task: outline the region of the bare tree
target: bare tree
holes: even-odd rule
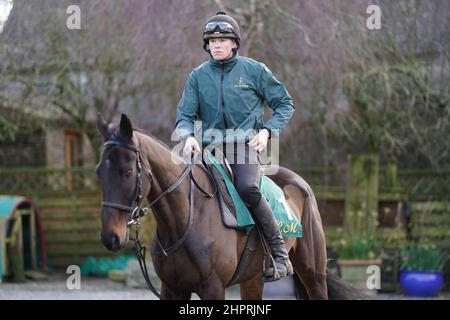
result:
[[[129,27],[119,22],[128,15],[129,8],[123,3],[119,4],[99,1],[83,6],[83,2],[79,5],[86,10],[82,12],[83,24],[81,30],[70,30],[65,27],[67,3],[48,1],[34,4],[34,8],[39,13],[30,24],[33,29],[41,31],[31,36],[18,34],[16,29],[10,29],[13,34],[8,36],[13,39],[5,48],[2,65],[7,75],[7,83],[14,83],[18,88],[18,95],[11,94],[12,89],[4,91],[3,102],[9,97],[14,97],[16,103],[32,106],[45,116],[62,117],[69,120],[72,125],[87,135],[93,146],[93,150],[98,151],[98,135],[94,126],[89,122],[97,112],[103,112],[110,119],[124,105],[133,105],[142,95],[148,85],[144,64],[140,60],[134,49]],[[27,12],[18,0],[15,7],[23,16]],[[103,19],[97,19],[100,14]]]
[[[216,0],[194,1],[135,0],[116,2],[101,0],[79,1],[82,12],[82,30],[68,31],[65,25],[67,1],[48,0],[28,2],[16,0],[11,19],[0,36],[2,40],[0,91],[9,85],[9,95],[0,94],[0,104],[28,104],[39,110],[52,110],[72,120],[75,125],[94,138],[95,131],[89,133],[86,124],[89,115],[101,111],[112,117],[122,110],[136,117],[138,125],[168,141],[174,125],[177,104],[189,72],[209,57],[202,47],[202,27],[207,18],[222,9],[234,16],[241,26],[242,42],[240,53],[265,63],[286,86],[293,97],[297,110],[282,138],[282,149],[300,151],[284,153],[283,163],[292,166],[303,164],[335,165],[349,152],[378,152],[385,159],[395,157],[406,166],[449,166],[449,96],[448,87],[449,73],[448,2],[401,1],[376,1],[382,11],[382,30],[366,29],[367,1],[325,1],[266,0],[258,1]]]
[[[448,39],[449,4],[441,2],[401,1],[394,2],[380,1],[380,5],[383,9],[383,29],[376,32],[363,28],[363,17],[356,19],[343,15],[342,25],[346,27],[340,35],[340,47],[347,57],[342,81],[350,110],[340,110],[335,119],[337,137],[346,142],[349,150],[376,152],[387,158],[392,157],[417,166],[430,166],[437,168],[448,165],[450,158],[449,148],[450,144],[450,94],[448,84],[450,80],[450,70],[449,61],[450,51]]]

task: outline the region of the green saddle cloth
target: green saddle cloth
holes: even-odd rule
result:
[[[282,189],[275,184],[271,179],[266,176],[261,176],[260,185],[259,189],[266,198],[274,213],[275,218],[280,229],[281,234],[283,238],[302,237],[302,228],[301,224],[288,204],[284,196]],[[236,211],[237,225],[244,230],[248,236],[255,224],[248,208],[240,197],[232,182],[227,174],[214,156],[209,152],[207,152],[208,159],[223,176],[228,191],[233,201]]]

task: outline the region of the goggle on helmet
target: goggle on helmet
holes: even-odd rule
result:
[[[224,12],[219,12],[214,16],[209,18],[204,28],[203,33],[203,39],[204,43],[203,47],[205,51],[209,52],[208,46],[209,42],[209,39],[216,38],[227,38],[234,39],[237,45],[236,50],[239,48],[240,38],[240,32],[238,23],[230,16],[229,16]]]

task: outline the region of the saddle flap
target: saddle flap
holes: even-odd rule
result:
[[[234,205],[233,201],[228,192],[223,175],[219,172],[217,168],[213,165],[209,159],[209,155],[205,149],[203,156],[203,163],[208,169],[211,174],[211,176],[215,183],[217,187],[217,197],[219,204],[221,214],[224,225],[228,227],[233,228],[239,229],[238,223],[236,217],[236,209]],[[228,164],[229,171],[231,169]]]
[[[238,226],[235,214],[233,214],[229,208],[229,206],[224,200],[222,193],[220,189],[218,189],[218,198],[220,209],[222,216],[222,220],[225,226],[229,227],[230,228],[234,228],[238,229]]]
[[[227,174],[232,182],[234,186],[235,184],[234,174],[228,161],[225,157],[221,149],[219,148],[215,149],[214,150],[214,156],[224,170]],[[209,166],[212,165],[209,160],[208,155],[206,149],[203,154],[203,158],[205,163]]]

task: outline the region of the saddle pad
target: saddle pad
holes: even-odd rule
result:
[[[274,213],[275,217],[281,233],[284,238],[296,237],[301,238],[302,236],[302,228],[301,224],[295,214],[290,207],[285,198],[283,190],[270,179],[269,177],[262,175],[260,181],[260,189],[261,193],[265,196]]]
[[[302,237],[302,227],[300,223],[285,199],[284,193],[269,177],[261,175],[260,184],[260,191],[266,198],[274,213],[275,218],[280,230],[281,234],[284,238],[293,237]],[[228,175],[223,168],[211,153],[207,152],[208,159],[211,163],[222,175],[226,185],[226,187],[233,201],[236,213],[236,218],[238,227],[244,229],[247,235],[250,233],[255,224],[248,208],[240,197]]]

